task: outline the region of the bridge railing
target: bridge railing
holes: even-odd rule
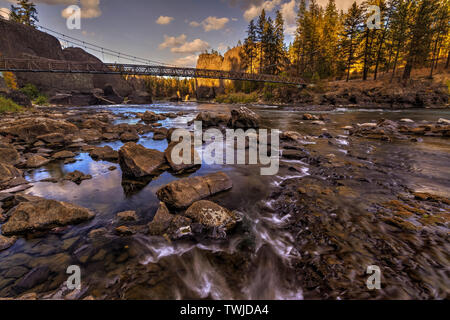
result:
[[[132,75],[155,76],[198,78],[250,81],[278,83],[306,86],[306,84],[301,78],[291,77],[285,77],[263,74],[253,74],[241,72],[217,70],[161,66],[106,63],[108,64],[92,62],[83,62],[63,61],[43,59],[28,59],[0,58],[0,71],[23,72],[41,72],[64,73],[80,73],[103,74],[121,74]]]

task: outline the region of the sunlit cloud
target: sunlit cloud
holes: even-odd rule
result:
[[[199,22],[193,21],[188,24],[193,27],[198,27],[202,26],[205,32],[206,32],[223,29],[229,23],[230,19],[225,17],[221,18],[215,17],[216,16],[211,16],[201,21],[203,22]]]
[[[164,16],[160,16],[156,21],[157,24],[162,25],[167,25],[171,23],[174,19],[174,17]]]
[[[196,39],[192,41],[184,43],[184,44],[179,47],[175,47],[171,49],[171,52],[176,53],[194,53],[203,51],[209,48],[211,48],[210,47],[209,43],[200,39]]]
[[[185,34],[181,34],[180,36],[176,37],[164,35],[164,42],[159,45],[159,48],[162,49],[170,48],[178,46],[180,46],[186,43],[187,38]]]
[[[188,56],[176,59],[173,62],[174,65],[186,67],[195,67],[197,63],[198,57],[198,55],[190,55]]]

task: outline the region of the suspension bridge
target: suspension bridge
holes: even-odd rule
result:
[[[183,67],[176,66],[152,60],[137,57],[124,53],[109,49],[59,33],[50,29],[41,26],[39,27],[43,32],[51,33],[63,44],[80,47],[97,53],[102,55],[104,60],[105,54],[115,57],[119,60],[123,59],[134,62],[132,64],[92,62],[85,62],[58,60],[43,59],[38,57],[22,58],[10,58],[0,57],[0,72],[41,73],[80,74],[100,74],[123,75],[150,76],[216,79],[227,80],[275,83],[291,85],[295,85],[300,88],[306,86],[306,82],[302,79],[297,77],[280,76],[260,73],[250,73],[234,71],[215,70]]]

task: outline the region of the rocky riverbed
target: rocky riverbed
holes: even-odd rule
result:
[[[0,297],[34,299],[175,299],[179,298],[282,299],[425,298],[448,298],[450,286],[446,273],[449,265],[450,159],[450,112],[446,110],[413,110],[406,112],[338,108],[323,112],[300,112],[284,107],[261,106],[246,108],[223,105],[218,114],[217,105],[160,103],[152,106],[124,106],[69,108],[41,108],[23,113],[2,115],[0,121]],[[258,165],[176,165],[170,157],[176,142],[170,142],[173,128],[193,129],[192,120],[202,121],[204,128],[270,128],[282,130],[280,172],[274,176],[261,176]],[[82,268],[82,290],[71,291],[65,286],[66,270],[72,264]],[[369,291],[366,286],[368,265],[378,265],[382,271],[382,290]]]

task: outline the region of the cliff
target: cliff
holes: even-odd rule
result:
[[[235,47],[226,52],[224,56],[216,54],[201,54],[197,62],[197,68],[202,69],[232,71],[243,71],[241,55],[242,47]],[[233,86],[233,81],[226,80],[204,79],[197,79],[197,94],[199,98],[214,98],[217,94],[221,94],[231,87]]]
[[[63,74],[43,73],[34,74],[32,73],[16,73],[19,86],[23,86],[28,83],[34,84],[39,90],[51,97],[65,95],[66,99],[54,99],[63,104],[80,104],[82,105],[96,103],[95,95],[105,89],[113,88],[115,93],[121,97],[127,97],[133,93],[133,89],[127,81],[118,75]],[[36,59],[46,59],[62,61],[84,61],[101,62],[99,59],[80,48],[72,48],[62,49],[58,39],[48,34],[27,26],[6,20],[0,19],[0,54],[5,57],[14,58],[21,58],[32,57]],[[68,95],[73,96],[68,99]]]

